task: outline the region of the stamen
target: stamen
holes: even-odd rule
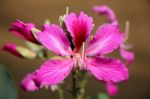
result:
[[[75,69],[78,68],[81,70],[84,68],[83,63],[83,59],[81,55],[82,54],[77,53],[79,54],[75,54],[74,59],[75,63],[74,61],[74,67]]]
[[[125,43],[128,39],[129,37],[129,25],[130,25],[129,21],[126,21],[125,24],[125,34],[124,44],[121,45],[122,48],[126,49],[130,49],[134,46],[130,44],[131,45],[128,44],[127,46]]]
[[[59,16],[59,23],[61,27],[63,23],[63,16]]]
[[[60,26],[62,26],[64,21],[64,17],[69,14],[69,7],[67,5],[66,9],[66,13],[64,15],[60,16],[59,17],[59,22]]]
[[[78,68],[77,67],[77,57],[75,55],[74,60],[74,69]]]
[[[93,39],[93,35],[90,35],[89,37],[85,42],[84,46],[88,46],[86,45]]]
[[[126,21],[125,24],[125,37],[124,42],[128,40],[129,34],[129,25],[130,25],[129,21]]]
[[[66,10],[66,15],[70,14],[69,13],[69,7],[67,5]]]
[[[82,47],[83,45],[82,50],[82,60],[84,58],[84,54],[85,48],[85,43],[83,43]]]
[[[94,38],[93,35],[90,35],[89,38],[91,40]]]

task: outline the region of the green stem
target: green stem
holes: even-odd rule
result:
[[[57,88],[57,90],[59,94],[59,99],[64,99],[64,96],[63,91],[59,85]]]
[[[77,96],[77,91],[76,88],[77,90],[76,85],[76,79],[77,81],[76,76],[76,71],[73,71],[72,74],[72,95],[73,99],[78,99],[76,98]]]
[[[77,75],[77,72],[76,74],[77,71],[73,71],[72,74],[72,98],[75,99],[83,99],[85,92],[85,87],[87,80],[87,73],[83,71],[82,73]]]
[[[85,92],[85,88],[87,81],[87,79],[88,77],[86,72],[82,71],[82,72],[79,77],[80,77],[80,80],[78,86],[79,84],[79,88],[78,92],[79,94],[77,99],[83,99]]]

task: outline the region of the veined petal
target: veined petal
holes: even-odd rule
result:
[[[52,59],[54,60],[49,60],[44,63],[39,70],[36,71],[36,78],[33,80],[37,83],[35,84],[41,87],[47,85],[45,86],[50,85],[55,85],[61,83],[69,74],[73,68],[73,61],[72,59],[68,59],[64,60]]]
[[[106,82],[106,89],[109,95],[111,96],[115,96],[118,92],[118,88],[116,84],[111,82]]]
[[[107,6],[105,5],[101,5],[103,6],[95,6],[93,7],[93,11],[100,14],[101,15],[105,15],[109,20],[111,24],[119,25],[118,24],[118,20],[117,22],[116,16],[113,10]]]
[[[39,44],[39,43],[34,36],[31,31],[32,28],[35,28],[35,25],[32,23],[25,23],[20,20],[16,20],[18,21],[14,22],[11,24],[11,28],[8,30],[12,32],[17,36],[23,39],[30,41],[34,43]]]
[[[134,53],[123,48],[120,48],[120,53],[121,57],[127,61],[127,64],[129,64],[133,62],[134,60]]]
[[[22,86],[23,90],[28,91],[34,91],[40,89],[35,85],[35,81],[34,83],[33,78],[35,77],[35,73],[31,73],[29,74],[23,79],[21,83],[21,88]]]
[[[93,27],[93,21],[92,17],[90,17],[84,13],[82,12],[78,15],[77,15],[74,13],[72,13],[66,16],[64,21],[65,21],[66,26],[68,31],[70,32],[72,37],[73,37],[73,41],[77,50],[80,50],[80,46],[81,47],[83,42],[87,39],[90,34],[91,31]]]
[[[123,41],[123,33],[120,33],[118,26],[114,25],[110,25],[107,24],[100,26],[97,31],[94,37],[89,43],[87,46],[86,51],[85,51],[88,56],[92,56],[97,55],[107,54],[113,51],[118,48]]]
[[[85,60],[85,66],[86,66],[88,71],[92,74],[99,80],[107,82],[119,82],[125,80],[129,79],[128,78],[128,70],[119,60],[115,59],[98,58],[97,58],[92,58]]]
[[[70,47],[69,42],[66,35],[65,34],[62,28],[54,24],[45,24],[43,27],[43,31],[41,32],[39,32],[35,34],[41,43],[50,50],[54,52],[59,55],[69,55],[69,51],[71,51]]]

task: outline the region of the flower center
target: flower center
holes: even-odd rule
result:
[[[82,54],[78,53],[77,53],[73,56],[75,63],[75,68],[78,68],[78,66],[80,70],[83,70],[85,68],[84,63],[84,56]]]

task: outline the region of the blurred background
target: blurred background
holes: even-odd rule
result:
[[[58,17],[65,13],[66,6],[70,6],[70,12],[78,12],[83,11],[87,13],[88,15],[93,16],[95,25],[95,29],[101,24],[108,20],[104,17],[99,17],[97,14],[93,13],[91,9],[93,5],[100,5],[105,4],[112,8],[115,12],[119,20],[121,27],[122,31],[124,31],[125,23],[126,19],[130,21],[130,33],[129,42],[134,46],[132,50],[135,52],[136,58],[135,62],[129,67],[130,73],[130,78],[127,82],[119,84],[119,92],[117,96],[110,98],[113,99],[150,99],[150,33],[150,17],[149,19],[150,13],[150,0],[0,0],[0,46],[8,42],[13,42],[19,45],[24,45],[24,41],[13,35],[12,33],[8,32],[9,27],[11,22],[15,21],[16,19],[20,19],[26,22],[32,22],[36,23],[39,30],[45,19],[50,19],[52,23],[58,23]],[[57,99],[57,93],[53,93],[49,90],[41,90],[34,92],[24,92],[20,87],[20,83],[23,77],[28,73],[33,71],[41,65],[43,61],[38,59],[34,60],[26,60],[18,58],[6,52],[0,52],[0,63],[6,66],[12,75],[15,82],[17,86],[18,91],[19,99]],[[90,78],[90,83],[89,81],[86,90],[86,94],[91,95],[95,93],[104,91],[104,85],[93,78]],[[66,92],[66,99],[71,99],[71,96]]]

